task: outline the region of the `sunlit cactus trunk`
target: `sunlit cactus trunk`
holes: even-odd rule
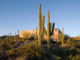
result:
[[[58,35],[57,36],[57,42],[59,42],[59,37],[60,33],[59,35],[59,29],[57,28]]]
[[[62,47],[64,44],[64,36],[63,27],[62,30]]]
[[[39,4],[38,8],[39,6],[39,29],[38,40],[38,45],[41,46],[41,5]]]
[[[45,33],[44,28],[44,24],[45,16],[42,16],[42,40],[44,40],[44,31]]]
[[[49,10],[47,13],[47,38],[48,48],[50,48],[50,30],[49,27],[50,29],[49,22],[50,17],[49,14]]]

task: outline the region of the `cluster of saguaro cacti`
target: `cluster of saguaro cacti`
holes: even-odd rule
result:
[[[44,36],[45,30],[44,24],[45,16],[41,16],[41,5],[39,3],[39,28],[38,41],[38,45],[41,46],[41,40],[44,40]],[[49,19],[50,21],[49,10],[47,13],[47,39],[48,47],[50,47],[50,35],[53,34],[54,28],[54,22],[53,25],[52,27],[52,23],[50,23]]]

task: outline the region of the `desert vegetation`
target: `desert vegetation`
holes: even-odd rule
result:
[[[19,35],[11,36],[12,35],[8,36],[1,36],[0,39],[0,60],[80,60],[80,39],[78,38],[71,37],[67,35],[65,35],[63,30],[62,28],[62,33],[61,33],[58,35],[56,40],[55,40],[50,37],[54,35],[54,31],[55,23],[50,22],[50,13],[48,10],[47,15],[47,30],[44,25],[45,23],[45,16],[42,15],[41,10],[41,6],[39,3],[39,24],[38,29],[39,27],[39,32],[37,36],[37,34],[33,36],[32,37],[29,33],[25,34],[24,32],[24,38],[19,37]],[[48,38],[45,38],[46,37]]]

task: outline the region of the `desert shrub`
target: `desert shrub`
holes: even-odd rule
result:
[[[26,60],[26,56],[22,56],[24,57],[20,56],[15,59],[16,60]]]
[[[66,39],[66,43],[70,45],[72,44],[70,37],[67,41]]]
[[[15,55],[16,53],[14,48],[12,49],[6,50],[6,55]]]
[[[9,36],[5,37],[2,37],[0,41],[0,56],[5,56],[6,52],[6,50],[7,50],[11,49],[14,45],[13,37],[7,37]]]
[[[32,59],[30,60],[34,59],[37,59],[41,57],[42,57],[43,49],[35,44],[36,43],[29,43],[27,44],[26,44],[16,49],[18,54],[22,56],[26,56],[27,58],[28,59]]]
[[[2,45],[4,48],[9,47],[10,48],[14,46],[14,41],[12,40],[5,40],[3,45]]]
[[[72,43],[72,46],[78,48],[80,48],[80,41],[76,42],[76,41]]]
[[[53,53],[57,55],[62,57],[66,56],[70,54],[69,50],[62,48],[54,48],[53,51]]]
[[[54,54],[61,57],[63,60],[67,60],[70,59],[69,56],[72,55],[72,57],[76,56],[77,52],[77,49],[73,47],[68,47],[64,48],[58,47],[53,49],[53,54]]]
[[[54,60],[61,60],[61,57],[58,57]]]
[[[72,56],[72,60],[80,60],[80,55],[77,55],[73,57]]]
[[[34,40],[38,40],[38,35],[34,35]]]
[[[73,57],[74,56],[77,54],[77,49],[74,47],[70,47],[69,50]]]
[[[80,48],[80,41],[78,40],[73,39],[75,38],[68,38],[70,39],[66,40],[66,43],[76,48]]]
[[[37,60],[40,60],[41,59],[42,60],[43,57],[44,57],[44,54],[43,54],[43,48],[40,47],[39,46],[37,46],[37,43],[35,41],[21,46],[17,48],[13,48],[6,51],[6,54],[7,56],[16,56],[15,58],[17,59],[20,59],[21,58],[21,59],[27,59],[28,60],[29,59],[29,60],[36,60],[37,59]],[[10,57],[12,59],[13,57],[12,58]],[[17,55],[17,56],[16,55]],[[17,58],[16,57],[17,57]],[[24,58],[25,57],[25,58]]]
[[[14,46],[14,41],[10,40],[3,40],[0,45],[4,50],[5,50],[9,49]]]
[[[15,42],[21,39],[20,38],[18,35],[17,35],[13,37]]]
[[[63,35],[62,37],[62,34],[59,34],[58,38],[56,39],[58,39],[58,43],[62,43],[62,39],[64,38],[64,43],[66,43],[66,40],[70,39],[69,38],[69,36],[67,35]]]

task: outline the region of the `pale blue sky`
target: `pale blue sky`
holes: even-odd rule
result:
[[[57,29],[57,27],[61,29],[64,28],[64,33],[69,35],[72,36],[76,36],[80,35],[80,27],[79,29],[80,23],[80,0],[0,0],[0,35],[6,35],[11,32],[12,34],[16,34],[14,33],[17,32],[18,28],[20,30],[31,30],[36,28],[37,26],[38,28],[38,4],[41,4],[42,14],[43,15],[45,16],[45,26],[46,28],[47,18],[47,12],[49,9],[50,13],[50,20],[51,22],[55,22],[55,26]]]

